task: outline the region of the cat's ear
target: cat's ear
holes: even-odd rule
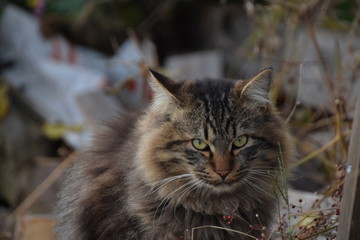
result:
[[[259,73],[255,76],[244,82],[238,81],[235,84],[235,89],[240,97],[245,97],[252,100],[256,101],[260,103],[268,103],[270,102],[269,97],[269,93],[272,80],[273,76],[273,70],[270,66],[270,68],[265,69]]]
[[[155,101],[158,100],[158,101],[169,100],[169,98],[171,98],[175,100],[180,101],[180,98],[178,93],[180,86],[179,84],[175,82],[171,79],[151,69],[149,69],[152,81],[151,84],[152,88],[154,91],[155,97]]]

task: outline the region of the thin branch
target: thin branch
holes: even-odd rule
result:
[[[336,113],[335,111],[336,127],[336,134],[339,136],[341,145],[343,149],[344,157],[344,159],[347,159],[348,153],[348,147],[345,140],[342,129],[343,129],[343,124],[341,118],[342,115],[341,106],[342,103],[340,99],[336,99],[335,102],[336,108],[335,106]]]
[[[338,135],[333,138],[333,139],[323,146],[317,150],[311,153],[305,157],[301,159],[294,164],[294,167],[298,166],[306,162],[315,157],[326,150],[332,146],[340,140],[340,135]],[[344,135],[350,135],[351,132],[345,132]]]
[[[77,156],[77,152],[76,152],[74,153],[73,153],[69,156],[53,170],[49,176],[25,199],[21,202],[19,206],[9,215],[6,217],[5,222],[8,224],[13,222],[19,215],[23,215],[39,198],[39,197],[49,189],[61,176],[65,171],[73,162]]]
[[[296,108],[301,104],[301,101],[299,99],[301,90],[302,82],[302,77],[303,63],[301,63],[299,67],[299,79],[297,93],[296,100],[294,105],[289,115],[286,120],[286,123],[290,123],[289,122],[291,118],[295,112]]]
[[[355,35],[356,31],[358,28],[360,21],[360,1],[358,0],[357,3],[357,7],[356,14],[353,21],[350,29],[348,33],[347,40],[347,45],[349,45],[350,39],[353,39]]]
[[[324,56],[323,55],[316,37],[316,35],[314,27],[308,15],[307,14],[305,18],[306,20],[308,33],[311,41],[312,41],[313,44],[317,55],[319,59],[325,75],[325,79],[329,90],[332,95],[333,99],[336,99],[335,93],[335,89],[332,78],[331,77],[330,72],[328,67]]]
[[[338,227],[338,225],[337,225],[330,227],[319,232],[315,233],[311,235],[301,239],[302,240],[310,239],[314,237],[319,236],[322,234],[334,229]]]

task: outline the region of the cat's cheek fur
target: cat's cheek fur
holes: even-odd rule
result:
[[[136,162],[135,164],[141,173],[142,173],[140,177],[142,178],[144,182],[150,185],[159,181],[166,178],[177,175],[181,174],[186,173],[186,168],[185,170],[184,164],[171,164],[168,159],[176,159],[175,156],[171,156],[168,152],[163,150],[165,147],[167,142],[171,140],[171,136],[177,136],[173,129],[169,128],[166,126],[160,126],[157,128],[148,130],[144,133],[142,133],[143,137],[140,139],[137,147],[141,150],[137,152],[135,160]],[[164,139],[163,135],[164,131],[168,133],[168,138]],[[145,118],[142,122],[148,122]]]

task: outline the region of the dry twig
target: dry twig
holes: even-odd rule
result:
[[[65,171],[73,162],[76,158],[77,156],[77,152],[75,152],[71,154],[71,155],[64,159],[64,161],[58,165],[44,181],[28,196],[23,200],[15,210],[9,215],[7,217],[5,220],[6,224],[11,224],[18,216],[22,215],[38,200],[40,196],[48,190],[61,176]]]

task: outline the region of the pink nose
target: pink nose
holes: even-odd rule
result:
[[[227,170],[215,170],[220,176],[223,180],[225,179],[228,174],[229,174],[231,170],[229,169],[225,169]]]

